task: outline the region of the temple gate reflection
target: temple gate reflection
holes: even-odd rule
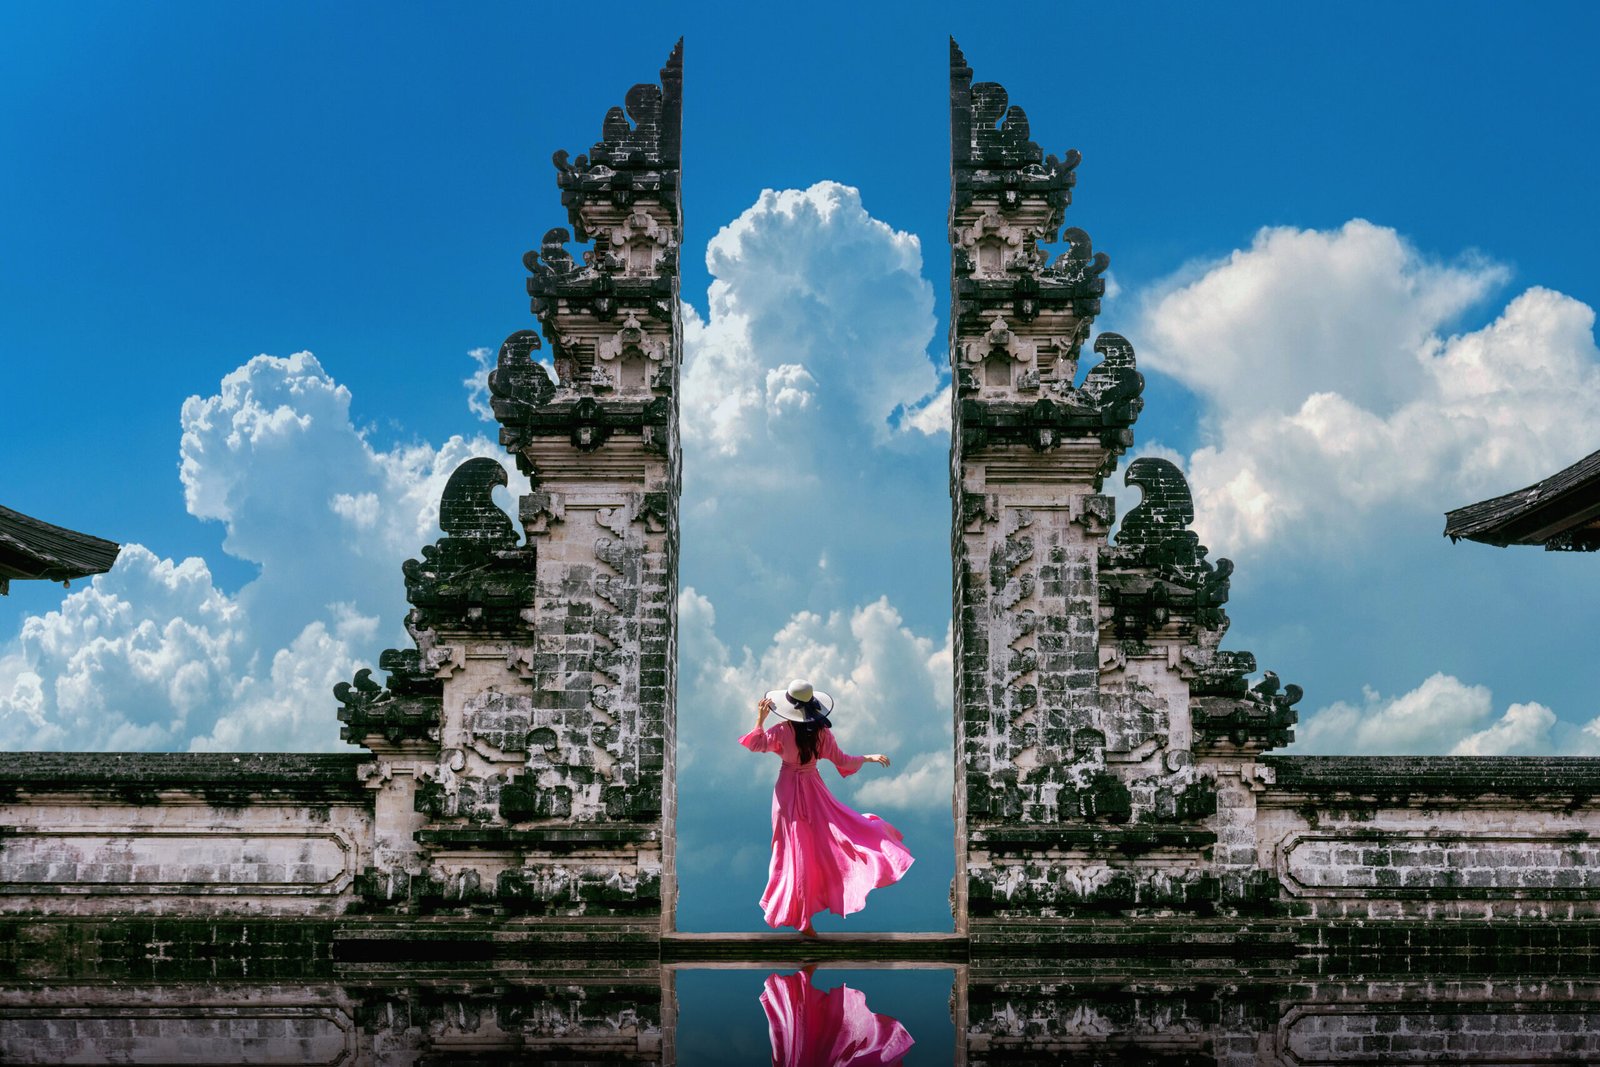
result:
[[[149,930],[138,924],[14,920],[0,927],[0,1063],[436,1065],[448,1063],[849,1064],[1017,1064],[1125,1062],[1232,1066],[1267,1065],[1487,1063],[1565,1064],[1600,1061],[1600,983],[1580,955],[1523,951],[1514,946],[1434,954],[1424,945],[1377,954],[1335,952],[1252,959],[1164,958],[1130,949],[1121,957],[969,963],[849,959],[849,944],[760,944],[759,959],[704,959],[688,964],[527,957],[415,952],[412,959],[383,960],[332,944],[313,923],[294,945],[265,943],[244,953],[204,928]],[[797,956],[814,946],[840,957],[820,967]]]

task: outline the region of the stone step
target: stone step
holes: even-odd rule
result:
[[[968,938],[954,933],[821,933],[815,938],[803,938],[793,933],[673,933],[661,936],[661,957],[663,964],[701,967],[790,964],[847,961],[853,966],[894,968],[949,966],[966,962]]]

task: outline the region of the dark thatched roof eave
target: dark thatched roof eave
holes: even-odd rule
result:
[[[117,543],[50,524],[4,507],[0,505],[0,593],[4,593],[11,579],[40,579],[63,582],[105,572],[113,565],[121,548]]]
[[[1454,540],[1466,539],[1501,547],[1518,544],[1589,550],[1600,548],[1600,450],[1561,471],[1529,487],[1447,512],[1444,534]]]

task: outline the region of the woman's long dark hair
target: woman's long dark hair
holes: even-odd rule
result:
[[[802,765],[815,760],[820,737],[820,730],[831,729],[831,723],[825,714],[822,703],[814,697],[808,702],[789,701],[795,708],[805,713],[806,720],[792,723]]]

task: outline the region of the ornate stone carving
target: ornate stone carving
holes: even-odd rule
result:
[[[1133,348],[1121,335],[1106,333],[1097,338],[1093,349],[1102,358],[1087,373],[1082,386],[1074,388],[1067,382],[1053,382],[1048,395],[1029,400],[1023,393],[1037,393],[1039,382],[1009,381],[1009,368],[999,377],[981,377],[960,367],[961,395],[957,405],[957,427],[963,452],[974,453],[999,446],[1024,445],[1039,451],[1056,448],[1065,440],[1091,438],[1108,451],[1099,471],[1109,469],[1118,453],[1132,443],[1131,427],[1142,408],[1143,377],[1136,369]],[[998,317],[976,338],[956,342],[968,367],[976,360],[1033,360],[1042,350],[1052,352],[1052,365],[1076,371],[1076,350],[1070,342],[1054,336],[1032,339],[1017,335],[1012,326]]]
[[[1082,158],[1075,149],[1061,157],[1047,156],[1030,139],[1029,120],[1021,107],[1010,104],[1004,87],[994,82],[971,83],[972,73],[954,39],[950,43],[952,88],[953,204],[959,211],[978,199],[994,202],[1003,213],[1015,213],[1028,201],[1042,202],[1056,218],[1070,205],[1076,167]]]
[[[1119,428],[1132,425],[1142,409],[1143,376],[1137,370],[1133,346],[1119,334],[1108,332],[1098,335],[1093,348],[1102,360],[1089,370],[1082,386],[1078,391],[1080,402],[1099,413],[1108,426]]]
[[[1086,231],[1073,227],[1063,231],[1062,238],[1069,245],[1068,250],[1056,258],[1045,273],[1051,278],[1060,280],[1075,289],[1092,295],[1097,299],[1104,294],[1104,283],[1101,277],[1110,266],[1110,257],[1103,252],[1094,252],[1090,238]]]
[[[549,532],[551,524],[565,521],[565,505],[563,496],[559,493],[551,491],[535,490],[521,499],[519,506],[520,517],[526,534],[531,537]]]
[[[1142,500],[1125,516],[1112,547],[1102,553],[1101,612],[1115,638],[1138,643],[1161,633],[1194,642],[1182,650],[1180,667],[1189,675],[1190,706],[1196,745],[1262,751],[1290,742],[1296,715],[1292,708],[1303,696],[1298,686],[1279,687],[1278,677],[1269,671],[1253,689],[1245,679],[1257,666],[1251,653],[1220,651],[1217,646],[1229,623],[1224,610],[1234,564],[1223,558],[1209,563],[1206,549],[1189,527],[1195,517],[1192,496],[1182,472],[1168,461],[1146,456],[1131,463],[1124,480],[1142,490]]]
[[[379,657],[379,667],[390,675],[385,687],[371,680],[372,670],[364,668],[357,672],[352,683],[340,682],[333,689],[342,706],[337,713],[341,723],[341,739],[353,743],[363,743],[373,735],[380,735],[392,745],[408,739],[437,739],[441,713],[443,682],[423,666],[420,653],[414,649],[403,650],[387,649]]]
[[[590,230],[585,209],[601,203],[624,211],[640,200],[673,201],[678,197],[683,45],[680,39],[661,71],[660,85],[640,84],[628,90],[624,107],[612,107],[602,123],[602,137],[587,154],[570,161],[565,150],[554,154],[562,202],[568,209],[569,220],[583,241]]]
[[[1222,632],[1226,627],[1225,605],[1233,564],[1224,558],[1214,565],[1206,559],[1207,551],[1189,527],[1195,516],[1187,480],[1173,463],[1152,457],[1143,457],[1130,464],[1124,481],[1141,489],[1143,498],[1124,518],[1113,547],[1102,552],[1101,589],[1102,613],[1111,617],[1116,636],[1138,640],[1172,625]]]
[[[423,548],[421,560],[409,560],[403,565],[408,597],[413,605],[412,621],[419,629],[517,633],[527,630],[523,612],[533,606],[534,551],[518,545],[512,522],[492,499],[492,490],[509,484],[504,468],[495,460],[476,458],[464,462],[451,476],[441,497],[440,523],[446,534],[434,544]]]
[[[1190,691],[1196,746],[1210,750],[1230,752],[1246,751],[1260,753],[1289,744],[1294,736],[1292,728],[1299,715],[1293,708],[1304,697],[1300,685],[1281,685],[1277,674],[1268,670],[1257,684],[1251,687],[1245,677],[1256,669],[1255,657],[1247,652],[1210,651],[1196,648],[1185,652],[1197,669]]]
[[[519,414],[535,411],[547,404],[555,392],[555,386],[544,366],[533,360],[532,353],[542,347],[538,333],[531,330],[520,330],[507,337],[499,349],[496,368],[490,372],[488,380],[493,413],[500,422],[516,421]]]
[[[676,251],[676,239],[671,230],[646,211],[636,209],[619,225],[610,229],[608,236],[610,246],[621,261],[624,272],[630,275],[648,275],[656,273],[667,264],[667,258]]]
[[[991,321],[988,329],[975,341],[962,344],[963,354],[967,363],[980,364],[995,356],[1025,364],[1034,358],[1036,345],[1014,334],[1001,316],[996,315]],[[1011,381],[1007,376],[1006,383]]]
[[[533,485],[516,512],[530,543],[518,545],[515,528],[492,502],[492,491],[508,481],[498,463],[474,459],[453,474],[440,507],[445,536],[405,566],[419,668],[429,671],[439,710],[425,743],[407,748],[380,789],[412,789],[407,805],[422,827],[398,833],[367,881],[370,898],[387,908],[493,908],[554,918],[590,914],[633,915],[644,928],[655,925],[670,878],[671,828],[660,821],[671,792],[670,735],[673,707],[678,469],[676,388],[681,347],[676,256],[682,233],[678,182],[681,43],[654,85],[636,85],[602,122],[601,138],[586,155],[555,154],[556,177],[569,226],[551,228],[525,258],[529,299],[540,330],[514,332],[503,344],[488,386],[502,441]],[[363,676],[340,690],[353,718],[377,722],[396,701]],[[533,358],[545,348],[555,374]]]
[[[604,119],[601,139],[587,155],[555,154],[556,176],[571,227],[553,227],[524,259],[531,306],[541,328],[507,337],[488,383],[503,442],[533,485],[517,509],[528,545],[490,499],[505,473],[492,461],[472,460],[452,477],[441,509],[446,536],[405,567],[422,664],[433,667],[445,695],[433,753],[415,752],[406,771],[414,787],[410,806],[423,822],[407,861],[408,885],[375,867],[372,890],[396,908],[490,908],[555,917],[606,913],[654,924],[670,885],[671,828],[660,821],[671,794],[670,734],[673,714],[678,468],[676,391],[681,344],[678,313],[680,46],[663,69],[661,85],[636,85]],[[342,693],[358,704],[378,700],[359,683]],[[547,346],[555,378],[532,356]]]
[[[1026,235],[1021,227],[1009,222],[996,210],[983,213],[972,225],[960,227],[954,234],[955,253],[965,256],[965,264],[977,278],[1002,278],[1023,253]]]

